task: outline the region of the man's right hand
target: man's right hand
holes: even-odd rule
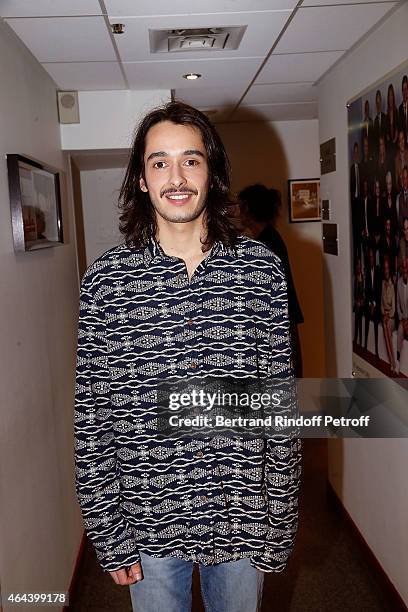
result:
[[[121,585],[127,585],[135,583],[143,579],[143,575],[141,566],[140,562],[139,562],[126,568],[122,568],[118,570],[109,572],[113,579],[116,584]]]

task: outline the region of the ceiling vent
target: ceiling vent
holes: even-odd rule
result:
[[[233,27],[222,27],[183,29],[161,30],[150,30],[150,49],[151,53],[169,53],[188,52],[204,50],[205,51],[234,50],[238,48],[247,26],[235,26]]]

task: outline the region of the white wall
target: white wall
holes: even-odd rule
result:
[[[401,6],[342,61],[329,72],[319,85],[319,137],[321,143],[332,137],[336,137],[337,171],[322,177],[322,196],[332,200],[333,220],[339,227],[339,257],[325,255],[325,296],[327,363],[329,376],[350,377],[353,368],[352,349],[351,291],[350,262],[351,245],[348,191],[347,126],[347,102],[400,66],[407,58],[408,2]],[[406,518],[408,514],[408,481],[406,475],[408,460],[408,440],[389,439],[357,440],[346,439],[331,442],[329,446],[329,473],[330,480],[351,516],[387,574],[404,599],[408,604],[408,531],[406,527]]]
[[[299,326],[304,368],[303,376],[308,378],[325,376],[325,357],[323,315],[323,280],[321,222],[291,224],[288,220],[287,191],[287,179],[316,178],[320,176],[318,129],[317,120],[275,122],[253,121],[240,123],[220,124],[216,126],[223,140],[232,163],[233,175],[233,191],[237,193],[246,186],[258,182],[281,190],[283,199],[282,212],[278,225],[279,230],[287,245],[295,286],[304,316],[305,322]]]
[[[81,150],[117,149],[130,148],[133,129],[140,119],[153,107],[171,100],[171,92],[167,90],[143,91],[117,90],[119,91],[83,91],[78,93],[80,124],[67,124],[61,125],[61,141],[63,150]]]
[[[0,290],[0,357],[0,579],[2,592],[66,591],[69,585],[82,531],[80,515],[74,496],[72,431],[74,376],[78,287],[72,215],[63,180],[63,220],[67,244],[53,248],[15,254],[13,248],[5,153],[26,154],[65,171],[66,165],[60,147],[60,134],[57,114],[55,85],[40,65],[4,24],[0,24]],[[15,609],[3,602],[4,611]]]
[[[125,237],[118,231],[119,213],[117,205],[118,194],[124,174],[126,168],[107,168],[85,171],[81,171],[81,185],[86,257],[87,265],[91,264],[95,259],[107,250],[123,241]]]

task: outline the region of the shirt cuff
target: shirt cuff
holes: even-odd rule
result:
[[[128,567],[136,563],[140,562],[141,558],[135,542],[131,540],[128,540],[123,542],[108,552],[105,550],[103,551],[96,549],[96,555],[99,563],[103,570],[111,572]]]
[[[128,555],[121,560],[117,556],[114,560],[108,561],[104,560],[106,561],[98,560],[103,570],[107,572],[111,572],[120,570],[140,562],[140,554],[136,553],[131,556]]]
[[[286,568],[287,562],[291,552],[291,550],[289,550],[267,555],[263,554],[255,555],[250,558],[250,565],[255,568],[261,571],[269,573],[270,572],[277,573],[281,572]]]

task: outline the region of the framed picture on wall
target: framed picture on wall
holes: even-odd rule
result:
[[[349,164],[348,185],[352,248],[351,292],[352,298],[350,306],[353,319],[353,330],[352,339],[353,353],[388,377],[408,378],[408,327],[405,319],[408,308],[408,294],[406,287],[408,270],[408,64],[381,78],[363,92],[348,102],[348,158]]]
[[[55,169],[24,156],[16,154],[7,154],[7,160],[12,226],[13,238],[15,251],[31,251],[63,244],[63,233],[61,211],[61,199],[59,173]]]
[[[297,179],[288,181],[288,196],[289,222],[293,223],[317,221],[321,221],[320,186],[320,179],[314,178],[310,179]]]

